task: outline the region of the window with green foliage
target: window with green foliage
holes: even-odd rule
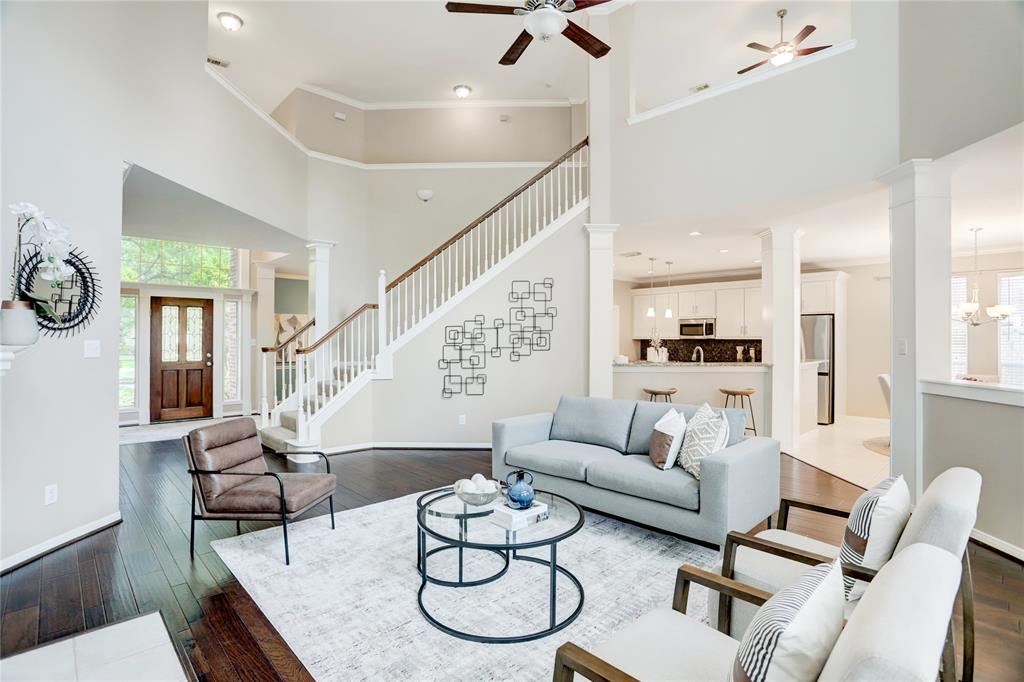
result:
[[[133,295],[120,295],[120,325],[118,385],[119,401],[119,408],[131,408],[136,406],[136,357],[137,297]]]
[[[169,284],[202,287],[234,288],[238,286],[238,250],[233,248],[135,237],[122,237],[121,281],[151,284]]]

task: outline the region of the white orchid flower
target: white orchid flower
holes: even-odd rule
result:
[[[25,226],[23,230],[23,236],[28,240],[33,241],[41,246],[54,242],[66,243],[70,232],[67,227],[53,219],[45,217],[31,219]]]
[[[13,214],[20,216],[25,216],[29,218],[41,218],[45,217],[44,213],[36,206],[28,202],[18,202],[9,205],[9,208]]]

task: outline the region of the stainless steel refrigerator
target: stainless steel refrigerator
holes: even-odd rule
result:
[[[834,314],[805,314],[801,316],[802,340],[802,359],[807,360],[821,360],[818,370],[818,400],[817,421],[818,425],[830,425],[834,423],[834,405],[835,389],[834,372]]]

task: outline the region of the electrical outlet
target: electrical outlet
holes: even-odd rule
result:
[[[465,414],[461,414],[459,415],[458,416],[458,424],[461,425],[466,425],[466,416]]]
[[[58,484],[54,483],[44,487],[44,505],[50,505],[56,503],[58,500]]]

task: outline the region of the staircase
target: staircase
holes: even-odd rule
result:
[[[536,245],[559,220],[585,206],[589,195],[589,140],[584,139],[390,283],[381,270],[376,303],[366,303],[318,339],[311,339],[314,319],[277,346],[263,348],[261,371],[262,442],[276,451],[314,449],[320,444],[320,426],[372,379],[390,379],[393,375],[393,353],[477,289],[491,277]],[[268,382],[268,366],[272,375]]]

